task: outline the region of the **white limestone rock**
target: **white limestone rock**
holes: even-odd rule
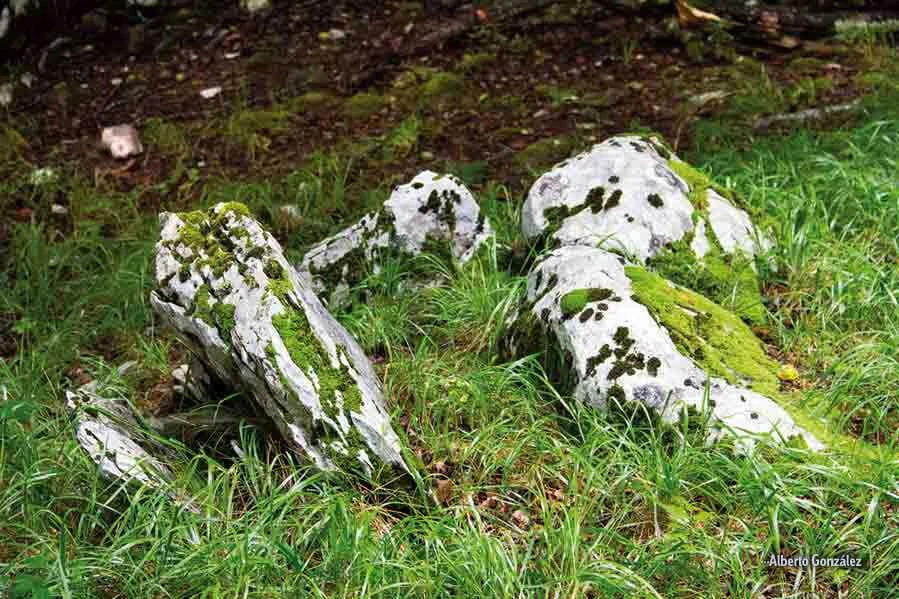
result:
[[[424,171],[407,184],[396,187],[380,211],[366,215],[359,222],[324,240],[309,250],[297,268],[302,275],[310,280],[316,292],[332,306],[339,305],[352,285],[359,281],[367,271],[379,272],[379,258],[387,251],[400,255],[413,256],[422,253],[431,241],[448,242],[453,256],[463,263],[469,260],[493,233],[490,224],[481,213],[473,195],[456,177]]]
[[[746,212],[736,207],[714,190],[709,188],[707,195],[708,203],[708,211],[707,218],[715,236],[725,253],[732,254],[740,252],[753,257],[759,249],[764,251],[770,248],[772,244],[768,239],[758,233],[749,216]]]
[[[654,139],[635,136],[622,136],[609,139],[587,151],[559,164],[538,179],[532,187],[522,210],[522,231],[532,241],[547,233],[560,245],[583,245],[618,250],[645,262],[666,246],[696,232],[691,246],[700,259],[710,248],[709,239],[703,239],[705,228],[697,229],[697,224],[707,220],[725,252],[729,254],[739,250],[750,256],[755,255],[757,234],[748,215],[711,189],[707,190],[708,206],[696,207],[690,200],[690,185],[672,169],[670,162],[678,159]]]
[[[253,218],[242,204],[219,204],[206,213],[160,214],[162,233],[156,248],[156,287],[150,301],[163,322],[173,327],[217,380],[232,389],[238,389],[260,404],[293,449],[327,471],[350,465],[371,474],[377,461],[405,469],[399,439],[391,427],[379,381],[358,343],[325,309],[305,280],[288,264],[277,241]]]
[[[550,348],[549,354],[569,361],[571,372],[562,372],[562,377],[571,376],[575,398],[604,410],[611,400],[641,402],[669,423],[677,421],[686,406],[704,412],[705,371],[677,348],[670,333],[637,298],[624,259],[601,249],[574,245],[555,249],[536,265],[528,278],[526,302],[511,328],[509,344],[512,353],[519,354]],[[786,439],[800,435],[812,449],[822,445],[811,435],[799,427],[788,413],[773,400],[748,388],[750,382],[734,371],[735,383],[714,377],[709,380],[711,401],[707,407],[713,419],[711,438],[716,438],[728,430],[738,435],[738,446],[746,448],[752,445],[754,437],[768,434]],[[679,288],[670,283],[672,294]],[[746,327],[735,318],[736,326]]]
[[[141,143],[139,134],[135,128],[131,125],[126,124],[103,128],[101,135],[101,144],[115,159],[122,159],[138,155],[143,152],[143,147]]]
[[[98,466],[105,477],[112,480],[134,481],[158,490],[167,490],[173,474],[169,467],[151,453],[148,448],[159,454],[160,447],[149,441],[141,432],[132,410],[124,399],[111,399],[98,395],[95,382],[83,386],[74,391],[66,391],[66,405],[74,421],[76,438],[79,444]]]

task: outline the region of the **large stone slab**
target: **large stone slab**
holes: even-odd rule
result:
[[[738,435],[741,447],[751,445],[758,434],[786,438],[800,437],[812,448],[822,445],[811,435],[798,426],[788,412],[769,396],[777,393],[777,364],[767,358],[759,341],[739,318],[702,296],[668,282],[640,266],[627,265],[623,258],[601,249],[574,245],[555,249],[540,261],[529,275],[525,303],[511,328],[509,346],[515,355],[541,351],[546,363],[559,380],[569,379],[576,398],[603,410],[613,403],[640,402],[666,422],[675,422],[686,407],[711,414],[713,439],[728,431]],[[710,401],[704,402],[707,389]]]
[[[399,440],[391,426],[379,380],[359,345],[327,311],[301,276],[288,264],[277,241],[239,203],[219,204],[207,212],[161,213],[161,238],[156,247],[156,288],[151,295],[152,305],[163,322],[173,327],[216,379],[255,400],[273,420],[290,446],[323,470],[358,468],[370,474],[380,463],[405,469]]]
[[[453,257],[463,263],[469,260],[493,232],[489,223],[481,213],[473,195],[455,176],[423,171],[407,184],[396,187],[380,211],[366,215],[359,222],[324,240],[309,250],[297,267],[298,271],[311,281],[316,292],[332,306],[339,305],[345,299],[350,288],[367,273],[380,271],[379,261],[388,256],[415,256],[427,250],[441,251],[446,243]]]

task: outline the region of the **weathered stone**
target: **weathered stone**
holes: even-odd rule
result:
[[[445,243],[453,257],[463,263],[469,260],[493,233],[488,221],[481,213],[473,195],[455,176],[423,171],[408,184],[397,186],[380,211],[366,215],[358,222],[311,248],[297,267],[301,274],[310,279],[317,293],[332,306],[341,304],[348,290],[368,272],[378,272],[380,259],[387,253],[400,256],[414,256]]]
[[[767,357],[759,341],[739,318],[701,296],[673,284],[602,249],[575,245],[555,249],[535,266],[529,276],[525,304],[511,326],[509,346],[512,353],[521,354],[548,348],[543,354],[548,367],[559,369],[554,373],[559,380],[570,380],[575,397],[597,408],[606,409],[613,403],[639,402],[670,424],[680,418],[685,407],[712,415],[711,436],[715,439],[728,429],[738,435],[738,446],[749,447],[754,436],[772,434],[786,439],[799,436],[813,449],[822,445],[794,422],[789,413],[769,397],[778,391],[777,365]],[[710,401],[705,405],[706,384]]]
[[[405,469],[399,440],[390,425],[379,380],[358,344],[324,308],[307,284],[287,262],[277,241],[252,218],[244,205],[221,203],[208,212],[160,215],[162,231],[156,254],[156,286],[150,301],[163,322],[172,326],[208,369],[211,376],[232,389],[238,389],[260,404],[294,450],[310,459],[323,470],[357,466],[369,474],[377,461]]]
[[[677,158],[656,139],[631,136],[612,138],[560,164],[538,179],[531,189],[522,211],[522,229],[526,237],[533,240],[546,235],[560,245],[583,244],[621,251],[645,262],[673,243],[694,237],[699,222],[708,221],[724,252],[730,254],[739,250],[752,257],[756,252],[756,233],[749,216],[715,191],[707,179]],[[701,258],[710,240],[697,240],[694,249]]]
[[[0,107],[5,108],[12,104],[14,98],[13,93],[14,87],[12,83],[5,83],[0,85]]]
[[[271,6],[270,0],[241,0],[241,6],[250,13],[252,14],[269,9]]]
[[[77,442],[98,466],[105,477],[126,482],[135,481],[152,488],[163,490],[168,488],[172,475],[170,468],[151,453],[148,448],[158,455],[162,452],[160,446],[143,434],[131,408],[125,400],[102,397],[97,392],[97,382],[92,382],[73,391],[66,391],[66,406],[73,418]]]
[[[114,158],[121,159],[137,155],[143,152],[143,149],[138,132],[132,125],[119,125],[110,127],[103,128],[101,135],[101,144]]]
[[[702,173],[676,157],[660,142],[653,138],[624,136],[612,138],[557,166],[534,183],[522,211],[522,227],[526,236],[533,240],[547,237],[552,245],[583,245],[602,248],[628,256],[675,282],[699,292],[739,314],[744,320],[757,324],[765,323],[766,315],[755,267],[755,256],[772,245],[754,226],[748,214],[723,196],[730,193],[718,187]]]

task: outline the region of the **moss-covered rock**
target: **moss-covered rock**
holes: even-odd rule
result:
[[[766,316],[754,263],[755,256],[767,250],[771,244],[756,229],[747,213],[736,205],[734,194],[714,184],[706,174],[678,159],[659,139],[633,135],[613,137],[586,152],[564,161],[539,178],[532,187],[522,211],[522,230],[530,240],[551,240],[550,246],[583,245],[614,251],[656,270],[666,278],[704,294],[734,311],[747,322],[763,323]]]
[[[778,365],[767,357],[760,342],[738,316],[697,293],[681,288],[640,266],[628,266],[620,256],[582,244],[557,247],[537,263],[528,277],[527,295],[517,314],[511,319],[503,346],[510,355],[540,354],[546,370],[564,392],[570,390],[579,399],[600,409],[642,404],[662,422],[677,423],[685,411],[706,413],[711,417],[709,435],[714,439],[728,431],[737,434],[739,446],[751,445],[755,436],[798,437],[811,448],[821,446],[777,401]]]
[[[296,269],[311,280],[314,288],[332,307],[341,304],[347,297],[347,291],[367,274],[379,271],[381,262],[388,257],[412,257],[425,252],[444,254],[447,260],[468,261],[492,233],[489,222],[481,213],[473,195],[456,177],[424,171],[407,184],[397,187],[379,212],[366,215],[358,222],[311,248]]]
[[[363,120],[384,109],[387,104],[386,98],[381,95],[371,92],[363,92],[353,96],[346,101],[343,108],[346,115],[352,119],[357,120]]]
[[[624,269],[630,280],[634,299],[647,308],[659,324],[666,329],[680,352],[688,356],[708,373],[736,384],[746,384],[760,393],[774,394],[779,388],[777,373],[780,365],[767,357],[761,343],[748,326],[733,312],[724,308],[699,293],[680,287],[673,287],[669,281],[641,267],[629,266]]]
[[[225,203],[206,211],[161,215],[162,232],[156,255],[156,287],[150,301],[163,322],[173,327],[215,378],[228,388],[241,391],[265,409],[292,448],[326,471],[348,463],[369,474],[379,464],[405,468],[398,439],[390,425],[379,381],[358,344],[325,309],[303,279],[289,266],[277,241],[238,203]]]

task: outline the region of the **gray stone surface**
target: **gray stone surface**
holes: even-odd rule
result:
[[[548,234],[560,245],[584,245],[621,251],[644,263],[668,244],[678,241],[695,232],[693,250],[701,257],[710,249],[709,239],[705,239],[705,222],[710,225],[726,254],[739,250],[751,256],[757,252],[755,231],[748,215],[711,189],[707,190],[708,208],[698,209],[690,200],[690,187],[671,167],[669,161],[677,158],[655,140],[634,136],[622,136],[612,138],[556,166],[538,179],[532,187],[522,210],[522,231],[528,239],[534,240]]]
[[[170,468],[147,450],[148,442],[140,433],[140,429],[131,408],[125,400],[103,397],[97,393],[96,383],[90,383],[74,391],[66,391],[66,405],[74,422],[77,441],[98,467],[105,477],[112,480],[135,481],[152,488],[166,489],[173,476]]]
[[[641,402],[668,422],[676,422],[685,406],[703,411],[706,373],[678,350],[668,331],[656,321],[647,308],[636,301],[621,257],[600,249],[574,245],[555,249],[537,264],[528,277],[526,302],[522,309],[530,313],[513,326],[511,348],[513,353],[519,353],[538,336],[543,336],[556,353],[570,358],[576,398],[604,410],[612,399]],[[729,431],[738,436],[738,446],[751,447],[754,436],[765,435],[786,438],[801,436],[812,449],[822,447],[816,439],[797,425],[789,414],[773,400],[749,389],[711,377],[709,411],[713,418],[712,438]],[[604,290],[597,295],[605,299],[588,302],[574,314],[564,314],[562,298],[570,292],[582,289]],[[525,328],[520,323],[532,323]]]
[[[390,424],[380,383],[360,346],[326,310],[303,278],[288,264],[277,241],[239,204],[219,204],[207,213],[160,214],[162,230],[156,253],[156,286],[150,301],[163,322],[173,327],[217,380],[246,394],[261,405],[293,449],[326,471],[354,465],[370,473],[378,461],[405,469],[398,438]]]
[[[424,251],[431,242],[449,242],[452,255],[462,263],[470,259],[481,246],[493,233],[489,223],[481,214],[473,195],[456,177],[424,171],[407,184],[396,187],[380,211],[366,215],[360,221],[318,244],[309,250],[297,268],[302,275],[312,281],[315,290],[333,306],[341,303],[350,287],[366,273],[379,271],[379,259],[385,255],[385,250],[397,255],[414,256]]]

